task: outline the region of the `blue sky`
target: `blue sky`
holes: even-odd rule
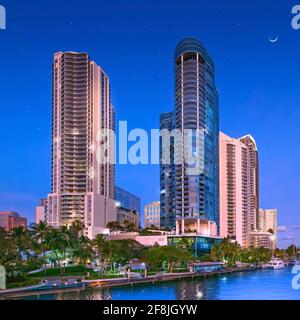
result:
[[[216,81],[220,96],[220,119],[221,130],[235,138],[250,133],[256,140],[259,149],[260,163],[260,199],[262,208],[279,208],[279,225],[286,225],[286,231],[280,233],[282,246],[293,237],[300,243],[299,192],[300,168],[299,115],[300,32],[291,28],[291,8],[298,2],[285,0],[240,2],[231,0],[223,1],[160,1],[148,0],[76,1],[0,0],[7,10],[7,30],[0,30],[0,210],[15,210],[30,218],[34,219],[34,208],[40,197],[45,197],[50,190],[51,101],[51,65],[54,52],[67,50],[88,52],[111,78],[113,102],[116,108],[118,120],[127,120],[129,128],[158,129],[160,113],[173,109],[173,53],[177,42],[184,37],[193,35],[202,41],[213,58],[216,66]],[[159,168],[155,166],[117,166],[117,184],[140,196],[143,204],[159,199]],[[270,43],[269,38],[280,37],[276,43]]]

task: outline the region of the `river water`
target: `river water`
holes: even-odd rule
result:
[[[278,270],[259,270],[251,272],[239,273],[212,278],[202,279],[202,278],[187,280],[181,280],[156,284],[136,285],[132,287],[120,287],[101,289],[92,289],[76,293],[68,293],[53,295],[44,295],[37,297],[31,297],[26,299],[61,300],[162,300],[199,300],[203,299],[210,300],[274,300],[284,300],[289,299],[296,300],[300,300],[300,290],[293,289],[292,284],[292,280],[295,276],[290,268]]]

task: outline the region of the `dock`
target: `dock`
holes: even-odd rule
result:
[[[85,280],[79,285],[77,287],[65,288],[46,289],[41,286],[35,286],[35,288],[24,288],[0,291],[0,299],[16,299],[25,297],[36,296],[74,292],[80,292],[85,290],[127,286],[132,286],[144,284],[155,284],[163,282],[178,281],[185,279],[193,279],[204,278],[202,279],[212,278],[239,272],[251,272],[260,269],[260,267],[254,267],[250,268],[228,268],[220,271],[202,272],[197,273],[193,272],[176,273],[160,275],[152,275],[145,278],[135,278],[131,279],[123,278],[105,279]]]

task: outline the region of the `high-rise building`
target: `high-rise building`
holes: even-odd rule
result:
[[[139,197],[131,193],[126,190],[116,186],[115,189],[115,197],[117,209],[117,214],[118,222],[122,223],[127,220],[128,221],[135,224],[136,227],[139,227],[140,220],[141,206],[141,201]]]
[[[10,231],[15,228],[20,227],[27,228],[27,218],[21,217],[18,213],[10,211],[6,212],[0,212],[0,227],[6,229],[4,230]]]
[[[261,232],[268,232],[272,235],[274,236],[272,238],[274,241],[276,245],[277,235],[277,209],[260,209],[259,212],[259,220],[260,228],[259,228]]]
[[[144,210],[144,226],[145,228],[149,228],[153,226],[160,228],[161,223],[160,222],[160,203],[158,200],[157,202],[153,202],[149,204],[145,205]]]
[[[47,222],[47,199],[41,199],[40,202],[39,206],[36,207],[36,224],[39,224],[39,222]]]
[[[257,146],[255,141],[251,135],[247,135],[240,138],[240,141],[244,143],[247,147],[249,155],[249,165],[250,193],[250,230],[255,231],[259,230],[259,164],[258,151]]]
[[[218,229],[219,223],[219,101],[218,94],[215,84],[215,71],[213,61],[200,41],[193,38],[186,38],[179,42],[175,50],[174,64],[175,70],[175,98],[174,112],[161,115],[160,124],[161,129],[180,129],[183,136],[185,128],[193,130],[193,150],[195,146],[194,133],[198,130],[205,132],[200,152],[193,152],[203,169],[201,173],[193,175],[187,174],[188,164],[184,161],[172,163],[172,156],[170,165],[164,165],[161,160],[160,178],[161,186],[161,226],[174,228],[177,220],[181,220],[184,233],[184,220],[198,220],[198,225],[201,219],[215,222]],[[182,139],[180,148],[176,147],[180,154],[179,158],[183,159],[187,146],[184,138]],[[176,142],[171,141],[170,146],[172,155]],[[165,148],[161,142],[160,152],[161,156]],[[173,157],[177,160],[178,155]]]
[[[87,228],[89,237],[93,237],[97,232],[101,232],[101,228],[105,228],[108,222],[116,220],[116,211],[114,197],[114,183],[115,177],[114,166],[104,161],[104,157],[110,158],[114,157],[114,147],[108,142],[106,152],[100,151],[102,145],[111,140],[110,133],[103,139],[102,129],[114,129],[114,109],[111,102],[111,95],[110,80],[104,72],[86,53],[66,52],[59,52],[54,55],[53,72],[53,102],[52,125],[52,190],[48,197],[48,223],[53,226],[68,225],[77,220],[84,222]]]
[[[258,230],[258,215],[257,217],[259,199],[258,188],[258,154],[255,140],[249,135],[238,139],[232,138],[220,132],[220,233],[221,237],[227,237],[245,247],[250,246],[250,233]]]
[[[161,161],[160,170],[160,186],[161,190],[160,197],[160,211],[161,217],[160,222],[162,227],[173,227],[175,223],[176,219],[176,206],[175,191],[176,185],[175,174],[174,151],[174,138],[170,137],[170,146],[163,146],[161,139],[160,146],[160,159],[162,159],[162,155],[165,150],[163,148],[169,148],[170,154],[170,163],[166,164]],[[172,112],[161,114],[160,119],[160,130],[167,130],[171,132],[175,127],[174,118],[174,113]]]

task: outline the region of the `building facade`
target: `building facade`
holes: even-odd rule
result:
[[[262,232],[268,233],[272,236],[270,236],[273,243],[273,247],[275,248],[276,247],[277,239],[278,239],[277,232],[277,209],[260,209],[259,212],[259,222],[260,226],[259,230]]]
[[[249,173],[250,187],[249,185],[250,199],[250,228],[251,232],[259,230],[259,166],[258,149],[256,143],[254,139],[251,135],[246,135],[239,140],[246,145],[248,150],[249,156]]]
[[[38,224],[41,222],[47,222],[47,199],[41,199],[40,202],[39,206],[36,207],[36,216],[35,223]]]
[[[160,212],[161,216],[160,221],[161,227],[173,227],[176,220],[176,197],[175,199],[176,183],[175,176],[176,176],[174,156],[174,139],[172,136],[170,139],[170,145],[163,146],[161,137],[160,144],[160,157],[161,161],[160,168]],[[160,119],[160,131],[164,130],[168,130],[170,133],[175,127],[175,123],[174,112],[167,113],[161,114]],[[170,163],[162,163],[163,152],[169,151],[170,159]]]
[[[153,202],[149,204],[145,205],[144,210],[144,227],[146,228],[150,228],[153,226],[160,228],[161,224],[160,221],[160,203],[158,200],[157,202]]]
[[[268,232],[256,231],[250,233],[250,246],[256,248],[261,248],[261,247],[270,249],[274,249],[276,244],[274,236]]]
[[[160,122],[161,129],[181,129],[182,136],[180,148],[173,139],[170,144],[171,158],[170,165],[163,165],[162,156],[165,147],[160,143],[161,166],[160,170],[161,204],[161,227],[175,228],[177,219],[205,219],[216,222],[219,229],[219,101],[218,94],[215,84],[215,73],[214,64],[202,43],[198,40],[193,38],[186,38],[179,42],[175,50],[174,62],[175,78],[175,95],[174,112],[161,115]],[[185,128],[193,131],[192,142],[193,153],[203,170],[197,175],[186,174],[191,165],[183,161],[187,145],[183,136]],[[200,152],[195,151],[195,133],[199,130],[204,131]],[[178,159],[183,160],[178,163]],[[172,150],[176,147],[177,151]]]
[[[259,212],[259,219],[260,227],[259,229],[264,232],[269,232],[275,236],[276,238],[277,236],[277,209],[260,209]]]
[[[135,224],[136,227],[139,227],[140,221],[141,205],[141,201],[139,197],[131,193],[126,190],[116,186],[115,189],[115,197],[117,209],[117,217],[119,222],[122,223],[125,221],[128,221]]]
[[[117,203],[120,207],[126,208],[134,212],[140,213],[141,211],[141,199],[137,196],[132,193],[131,193],[124,189],[117,186],[115,188],[115,199]]]
[[[210,254],[211,250],[212,249],[214,245],[218,244],[221,242],[221,238],[217,237],[198,235],[173,235],[167,237],[168,241],[168,245],[172,245],[181,247],[181,249],[184,245],[188,251],[195,257],[200,257],[206,254]]]
[[[105,228],[108,222],[116,220],[116,211],[114,197],[114,185],[115,177],[114,166],[103,160],[105,157],[109,158],[114,157],[114,147],[111,143],[111,133],[103,137],[103,129],[114,129],[114,111],[111,101],[111,95],[110,80],[104,72],[86,53],[66,52],[59,52],[54,55],[53,70],[53,101],[52,124],[52,190],[48,197],[48,213],[47,222],[52,226],[68,225],[77,220],[84,222],[86,227],[90,229],[88,234],[94,234],[101,231],[101,228]]]
[[[15,228],[20,227],[27,228],[27,218],[21,217],[18,213],[9,211],[7,212],[0,212],[0,227],[6,229],[4,230],[10,231],[14,229]]]
[[[242,246],[249,247],[250,243],[250,233],[258,230],[258,215],[257,217],[259,199],[258,188],[258,154],[256,144],[253,138],[249,135],[238,139],[232,138],[220,132],[220,237],[229,237],[232,241],[236,241]]]

